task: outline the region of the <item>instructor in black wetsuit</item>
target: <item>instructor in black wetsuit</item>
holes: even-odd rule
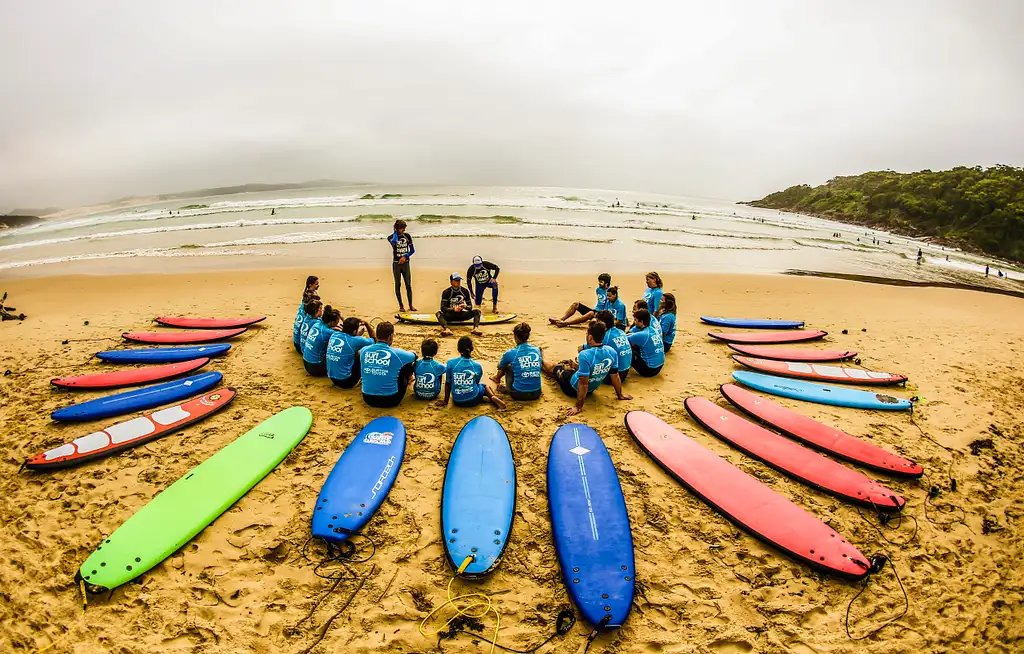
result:
[[[415,253],[412,236],[406,233],[407,223],[402,220],[397,220],[393,227],[393,234],[387,238],[393,249],[393,271],[395,294],[399,304],[399,311],[405,311],[401,295],[401,281],[403,276],[410,310],[416,312],[412,300],[410,258]]]
[[[497,314],[498,290],[498,284],[497,279],[501,269],[496,264],[485,260],[481,256],[477,255],[473,257],[471,266],[467,270],[466,278],[468,290],[474,298],[475,307],[480,310],[486,288],[491,288],[492,304],[492,312]]]
[[[435,316],[442,327],[441,336],[448,336],[452,334],[448,327],[448,322],[463,322],[473,319],[473,329],[471,333],[475,335],[481,335],[479,328],[481,313],[479,309],[473,308],[470,294],[468,290],[461,286],[462,276],[457,272],[453,272],[450,276],[450,287],[441,294],[440,310],[436,312]]]

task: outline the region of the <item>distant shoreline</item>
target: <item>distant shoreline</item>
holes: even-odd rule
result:
[[[913,287],[919,288],[928,287],[977,291],[1010,296],[1024,299],[1024,291],[1019,291],[954,282],[916,281],[894,278],[846,273],[824,272],[794,269],[790,269],[781,273],[786,275],[814,277],[852,281],[892,286]]]

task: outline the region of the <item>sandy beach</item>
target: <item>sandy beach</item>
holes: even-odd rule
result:
[[[0,651],[11,652],[398,652],[437,652],[437,640],[421,637],[417,624],[444,599],[450,571],[439,541],[441,484],[449,450],[465,421],[484,412],[498,418],[511,438],[519,484],[517,510],[506,556],[493,576],[454,588],[490,594],[501,615],[500,644],[526,650],[553,633],[556,613],[568,603],[551,537],[544,481],[548,445],[571,403],[546,379],[542,401],[497,410],[445,408],[407,398],[394,414],[405,422],[410,438],[398,482],[366,532],[377,544],[372,560],[350,566],[341,582],[322,579],[313,572],[322,550],[308,546],[311,510],[320,486],[352,437],[372,418],[389,413],[364,406],[359,394],[306,375],[291,343],[292,320],[306,274],[320,275],[322,299],[352,316],[387,318],[395,311],[390,268],[351,268],[236,270],[209,273],[42,277],[5,281],[10,303],[30,318],[0,325],[0,443],[3,453],[0,488]],[[633,612],[622,630],[595,639],[590,652],[673,653],[1020,652],[1024,647],[1024,449],[1024,372],[1024,302],[1014,297],[953,289],[898,287],[810,277],[668,273],[664,285],[679,298],[678,335],[661,377],[627,381],[633,401],[618,402],[610,390],[598,390],[578,419],[600,432],[618,469],[634,533],[638,586]],[[908,500],[900,529],[879,531],[876,517],[783,476],[704,432],[683,409],[683,399],[696,394],[724,403],[717,389],[736,368],[725,345],[708,340],[700,314],[805,319],[808,327],[828,330],[827,345],[859,351],[865,368],[907,374],[911,381],[895,395],[921,398],[913,414],[842,409],[782,400],[782,404],[918,461],[927,471],[922,481],[883,480]],[[51,422],[49,412],[94,394],[55,391],[50,378],[106,370],[91,354],[120,345],[121,330],[148,328],[154,315],[237,315],[267,314],[267,320],[235,340],[230,354],[209,364],[240,394],[227,410],[176,434],[108,459],[53,473],[18,472],[24,458],[109,424],[62,425]],[[906,615],[862,642],[847,638],[843,616],[862,585],[823,576],[743,533],[674,481],[638,448],[622,424],[630,408],[652,412],[817,515],[868,555],[884,553],[892,559],[910,603]],[[295,404],[314,412],[313,429],[277,469],[185,547],[132,583],[91,599],[85,612],[73,575],[102,539],[169,484],[264,418]],[[548,327],[546,319],[576,299],[592,300],[595,274],[519,274],[502,271],[502,308],[533,324],[533,341],[552,359],[571,358],[584,337],[583,329]],[[903,610],[903,594],[889,566],[870,580],[850,611],[849,627],[856,638]],[[488,374],[513,341],[510,324],[485,329],[475,352]],[[418,309],[434,311],[449,270],[413,268]],[[589,629],[581,623],[540,652],[582,652]],[[437,329],[399,325],[395,344],[412,350]],[[628,306],[643,291],[643,272],[614,275]],[[444,652],[486,652],[486,644],[463,635],[441,643]],[[446,338],[438,359],[455,356],[455,338]],[[479,633],[491,634],[494,620],[485,618]],[[932,485],[941,492],[926,503]]]

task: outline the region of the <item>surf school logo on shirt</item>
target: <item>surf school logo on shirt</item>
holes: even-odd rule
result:
[[[518,357],[518,364],[522,371],[522,377],[539,377],[541,366],[540,356],[537,352],[532,352]]]
[[[432,373],[416,374],[415,388],[422,390],[432,390],[434,387],[436,376]]]
[[[344,349],[345,343],[344,339],[340,338],[332,338],[330,342],[328,351],[332,353],[341,353]]]
[[[474,384],[474,380],[475,374],[471,371],[463,371],[459,372],[453,373],[453,384],[456,386],[470,386]]]
[[[593,377],[605,376],[609,373],[612,366],[612,361],[608,359],[604,359],[594,364],[591,375]]]
[[[386,446],[391,444],[393,437],[393,432],[371,432],[366,435],[363,442],[366,443],[376,445],[382,445]]]
[[[371,351],[365,353],[364,361],[367,365],[380,366],[389,366],[392,354],[390,351]]]

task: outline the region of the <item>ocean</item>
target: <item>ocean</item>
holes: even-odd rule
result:
[[[405,219],[415,240],[417,265],[464,270],[475,253],[509,268],[527,271],[622,272],[654,270],[695,272],[772,273],[792,271],[885,277],[898,279],[998,285],[997,267],[1015,280],[1024,280],[1024,272],[959,251],[877,231],[816,218],[715,200],[644,193],[548,188],[397,186],[362,185],[236,194],[97,209],[20,228],[0,231],[0,278],[80,273],[184,272],[230,268],[379,265],[390,262],[390,247],[385,241],[395,219]],[[918,247],[924,249],[924,263],[917,264]],[[992,263],[990,278],[984,278],[985,263]]]

